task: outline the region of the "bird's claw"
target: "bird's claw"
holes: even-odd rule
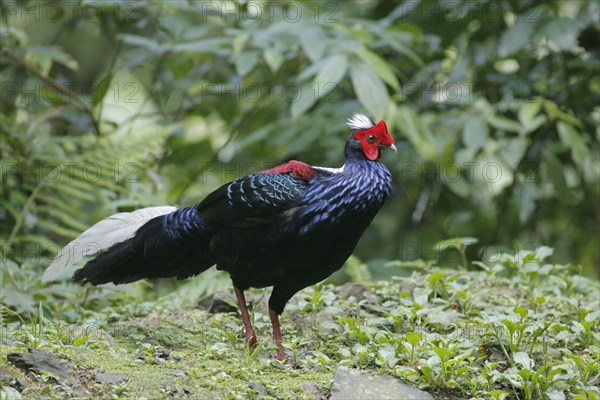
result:
[[[275,358],[281,366],[289,366],[293,368],[298,367],[297,360],[294,354],[290,352],[285,352],[281,349],[275,354]]]
[[[286,354],[282,351],[284,350],[279,350],[276,355],[276,359],[279,361],[283,361],[287,360]]]
[[[248,347],[252,349],[256,349],[258,341],[257,343],[257,340],[256,335],[255,335],[252,333],[248,334],[246,334],[246,343]]]

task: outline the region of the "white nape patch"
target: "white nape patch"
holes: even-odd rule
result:
[[[363,130],[372,128],[375,124],[370,118],[365,115],[360,113],[355,113],[352,117],[348,119],[347,124],[351,129],[356,130]]]
[[[344,170],[345,165],[341,165],[343,166],[339,168],[331,168],[325,167],[313,166],[313,168],[320,170],[321,170],[336,174],[337,173],[342,173]]]

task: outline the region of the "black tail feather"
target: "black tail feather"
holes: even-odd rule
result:
[[[88,282],[97,285],[112,282],[117,284],[132,282],[143,277],[138,275],[140,269],[136,264],[144,259],[139,259],[132,250],[132,245],[133,239],[123,241],[112,246],[106,251],[86,263],[84,267],[76,271],[72,277],[75,282],[83,284]]]
[[[181,235],[174,240],[164,228],[163,220],[167,216],[160,216],[149,221],[138,230],[134,237],[119,243],[115,244],[86,263],[84,267],[76,271],[73,276],[74,281],[82,284],[89,283],[96,285],[107,283],[127,283],[146,278],[175,277],[181,279],[198,274],[209,268],[213,265],[210,259],[208,249],[211,235],[209,231],[205,232],[196,232],[192,235]]]

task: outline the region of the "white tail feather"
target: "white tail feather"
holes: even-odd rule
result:
[[[65,246],[43,274],[42,279],[44,282],[63,279],[70,277],[76,269],[75,264],[87,256],[92,255],[117,243],[128,239],[134,236],[138,229],[148,221],[156,217],[174,212],[178,208],[169,206],[163,206],[159,207],[151,207],[138,210],[128,213],[119,213],[106,218],[97,223],[85,231],[78,237]]]

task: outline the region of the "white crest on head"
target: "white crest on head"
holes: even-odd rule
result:
[[[363,130],[372,128],[375,124],[370,118],[365,115],[360,113],[355,113],[352,117],[348,119],[347,124],[351,129],[356,130]]]

